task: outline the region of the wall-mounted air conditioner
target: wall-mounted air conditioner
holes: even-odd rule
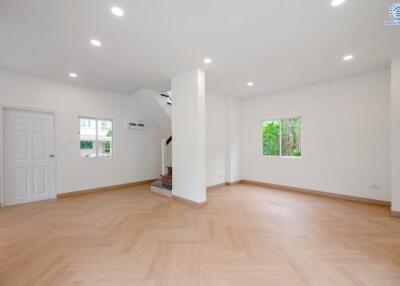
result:
[[[143,121],[139,121],[137,122],[128,122],[128,128],[130,129],[134,129],[141,130],[145,128],[145,125]]]

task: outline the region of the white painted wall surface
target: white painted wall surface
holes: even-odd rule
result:
[[[206,185],[210,186],[228,181],[243,179],[307,188],[323,191],[375,199],[390,200],[389,175],[390,171],[389,154],[389,127],[390,76],[388,70],[370,74],[283,92],[272,95],[247,99],[242,101],[210,92],[206,93]],[[9,72],[1,71],[0,76],[0,105],[6,105],[53,110],[56,114],[57,178],[57,189],[60,193],[148,179],[158,177],[161,170],[160,142],[164,132],[148,116],[152,113],[141,104],[135,93],[129,96],[118,95],[54,82]],[[261,120],[303,115],[303,157],[299,159],[266,158],[261,155]],[[78,115],[109,118],[114,120],[115,157],[109,159],[80,159],[79,154]],[[125,128],[126,121],[145,120],[146,129],[142,131],[129,130]],[[398,189],[392,187],[393,209],[400,211],[400,198],[393,192]],[[392,80],[392,94],[398,94],[398,81]],[[399,62],[397,58],[394,64],[398,75]],[[341,137],[349,138],[346,142],[340,141]],[[392,175],[393,185],[398,176]],[[370,185],[379,185],[378,189]],[[397,116],[392,121],[399,121]]]
[[[206,202],[206,150],[205,127],[205,75],[203,71],[198,70],[172,78],[172,92],[173,96],[172,115],[172,131],[173,141],[172,150],[173,180],[173,195],[199,203]]]
[[[390,170],[389,163],[389,127],[390,75],[388,70],[378,72],[273,94],[265,96],[242,100],[241,153],[242,175],[243,179],[310,189],[359,197],[390,201],[389,177]],[[301,115],[303,119],[302,134],[302,158],[295,159],[290,158],[266,157],[262,156],[262,120],[291,117]]]
[[[159,128],[147,117],[146,112],[137,102],[133,96],[127,96],[108,93],[50,81],[10,72],[0,71],[0,106],[12,106],[43,109],[54,111],[56,116],[56,139],[57,192],[61,193],[144,180],[158,177],[161,169],[160,141],[162,137]],[[79,149],[78,116],[86,116],[112,119],[114,123],[114,154],[112,158],[86,159],[81,159]],[[127,122],[136,120],[141,119],[145,121],[146,126],[145,130],[131,130],[126,128]]]
[[[206,160],[207,166],[206,170],[207,178],[207,186],[211,186],[227,182],[226,181],[226,153],[228,140],[227,103],[227,98],[216,93],[207,91],[206,96]]]
[[[231,97],[227,97],[211,91],[206,91],[206,154],[207,166],[206,170],[207,176],[207,186],[212,186],[228,182],[234,182],[240,180],[239,167],[239,162],[240,152],[239,148],[240,126],[239,100]]]
[[[227,137],[226,160],[226,181],[232,183],[237,182],[241,180],[240,165],[240,159],[241,137],[240,129],[241,123],[241,115],[240,102],[238,99],[230,97],[231,98],[227,98],[227,127],[228,133]]]
[[[171,107],[165,104],[164,98],[159,95],[161,94],[153,90],[145,89],[140,89],[135,91],[130,95],[136,100],[131,104],[138,105],[152,118],[154,123],[159,127],[162,132],[164,137],[167,138],[171,135]]]
[[[0,104],[0,204],[3,204],[4,202],[5,193],[4,192],[4,183],[3,170],[4,166],[3,155],[3,131],[3,126],[4,114],[3,109]],[[2,94],[0,92],[0,98]]]
[[[392,211],[400,212],[400,57],[392,60],[391,75],[391,185],[392,207]]]

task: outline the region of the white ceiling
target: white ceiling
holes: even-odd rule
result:
[[[312,83],[325,81],[371,71],[387,68],[391,57],[400,54],[400,26],[384,26],[384,21],[389,19],[388,10],[394,0],[348,0],[344,5],[334,8],[330,4],[330,0],[154,0],[34,0],[0,0],[0,68],[119,93],[127,93],[141,87],[164,91],[169,89],[171,77],[198,67],[206,70],[208,88],[226,95],[241,96],[259,95]],[[125,10],[124,18],[117,18],[109,12],[112,5],[118,5]],[[93,48],[88,42],[93,37],[102,41],[103,47]],[[355,54],[354,61],[346,63],[340,59],[346,54]],[[214,61],[211,65],[205,66],[202,61],[205,56],[211,57]],[[72,79],[67,76],[70,71],[78,73],[80,78]],[[250,80],[256,84],[250,88],[245,84]]]

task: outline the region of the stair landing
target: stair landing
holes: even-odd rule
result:
[[[151,191],[154,193],[167,197],[171,198],[172,196],[172,187],[166,186],[164,183],[163,185],[161,180],[158,180],[151,184]]]

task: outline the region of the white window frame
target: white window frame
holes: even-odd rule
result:
[[[261,134],[262,149],[261,147],[263,157],[272,158],[280,158],[297,159],[301,159],[303,155],[303,151],[302,144],[303,140],[301,140],[301,147],[300,145],[301,151],[301,155],[299,156],[286,156],[282,155],[282,120],[286,119],[301,118],[301,130],[303,130],[303,117],[301,116],[289,116],[291,117],[287,117],[275,119],[267,119],[262,121],[262,127],[265,122],[278,120],[280,121],[279,136],[279,155],[264,155],[263,135],[263,131]],[[301,131],[301,137],[302,135],[303,131],[302,133]]]
[[[113,119],[100,118],[85,116],[78,116],[78,127],[79,125],[78,133],[79,139],[78,137],[79,149],[79,154],[81,150],[80,147],[81,138],[80,137],[81,119],[94,120],[95,122],[95,138],[96,138],[94,142],[96,151],[96,156],[94,157],[82,157],[80,154],[80,158],[85,160],[87,159],[91,160],[96,159],[111,159],[114,155],[114,123]],[[103,156],[99,157],[98,154],[98,121],[102,121],[101,120],[105,121],[109,121],[111,122],[112,130],[111,151],[111,155],[109,156]]]

